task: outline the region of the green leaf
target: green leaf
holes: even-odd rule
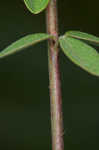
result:
[[[29,10],[31,12],[35,14],[37,14],[44,10],[47,6],[49,1],[50,0],[24,0],[25,4]]]
[[[97,51],[95,49],[81,41],[77,39],[70,37],[63,36],[59,38],[60,45],[64,53],[72,62],[81,67],[81,68],[94,75],[99,76],[99,55]]]
[[[8,55],[10,55],[23,49],[33,45],[39,42],[46,40],[53,37],[51,36],[53,35],[49,35],[44,33],[36,33],[38,34],[34,34],[28,35],[20,39],[13,43],[2,51],[0,53],[0,58],[4,57]]]
[[[91,44],[99,46],[99,37],[97,37],[93,35],[86,33],[78,31],[68,31],[67,33],[66,31],[66,36],[71,37],[78,39],[83,40]]]

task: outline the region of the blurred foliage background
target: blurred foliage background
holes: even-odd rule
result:
[[[47,51],[47,42],[44,42],[34,46],[14,55],[10,56],[0,60],[0,149],[3,150],[28,150],[42,150],[51,150],[50,119],[50,114],[48,85],[48,74]],[[99,78],[90,75],[86,72],[77,67],[71,62],[67,59],[61,51],[60,54],[60,62],[61,74],[63,97],[64,128],[64,133],[65,149],[70,150],[89,150],[99,148]],[[8,1],[1,1],[0,6],[0,50],[1,50],[13,42],[21,37],[30,33],[42,32],[46,32],[45,19],[45,11],[38,15],[34,15],[29,12],[26,8],[22,0],[16,0],[12,1],[10,0]],[[91,33],[95,35],[99,36],[99,1],[97,0],[92,1],[88,0],[79,1],[67,0],[58,0],[59,20],[59,31],[60,35],[69,30],[79,30],[85,32]]]

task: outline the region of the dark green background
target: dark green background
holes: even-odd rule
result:
[[[42,150],[51,150],[50,121],[50,110],[49,106],[48,81],[47,44],[47,42],[43,42],[31,48],[26,49],[26,50],[16,54],[0,60],[0,149],[3,150]],[[86,72],[77,67],[69,61],[69,59],[60,51],[61,78],[62,82],[63,100],[64,124],[64,132],[65,150],[88,150],[99,149],[99,78],[90,75]],[[45,21],[45,13],[43,12],[38,15],[34,15],[29,12],[24,5],[23,0],[16,0],[12,1],[10,0],[0,1],[0,48],[1,50],[8,45],[21,37],[30,33],[42,32],[46,32]],[[85,32],[91,33],[95,35],[99,36],[99,4],[98,0],[91,1],[89,0],[84,1],[64,0],[59,0],[58,9],[59,7],[59,26],[60,34],[62,34],[68,30],[79,30]]]

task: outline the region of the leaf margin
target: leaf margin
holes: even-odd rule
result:
[[[68,31],[64,34],[68,37],[77,38],[75,39],[83,40],[85,43],[85,41],[89,43],[90,44],[94,45],[99,46],[99,37],[96,36],[88,33],[82,32],[75,30],[70,30],[72,31]]]
[[[65,40],[63,39],[67,38],[65,39],[69,38],[65,36],[67,35],[62,35],[64,36],[60,36],[59,39],[59,44],[62,50],[66,57],[68,57],[71,62],[72,60],[72,63],[79,67],[90,74],[98,77],[99,76],[99,72],[97,73],[89,71],[89,70],[82,66],[77,63],[73,58],[74,57],[70,58],[72,56],[69,56],[65,53],[61,43],[61,40]],[[86,45],[91,48],[97,52],[92,46],[90,46],[82,41],[81,41],[77,39],[75,39],[81,42],[85,45]],[[75,38],[69,37],[70,38],[74,39]],[[99,55],[98,52],[97,54]]]
[[[50,1],[51,0],[47,0],[47,2],[45,6],[41,9],[37,11],[32,11],[34,10],[30,7],[29,6],[26,1],[27,0],[24,0],[25,5],[30,12],[36,15],[37,14],[41,13],[44,9],[46,9],[47,6]]]
[[[31,46],[43,41],[46,40],[53,38],[53,36],[49,34],[43,33],[36,33],[34,34],[30,34],[23,37],[19,39],[14,42],[13,42],[8,46],[1,51],[0,52],[0,58],[7,57],[5,56],[11,55],[15,53],[19,52],[19,51]],[[35,40],[36,41],[31,41],[33,40],[29,41],[30,39],[27,38],[31,38],[29,37],[34,38],[35,37]],[[25,42],[26,41],[27,43],[26,45],[26,42],[23,46],[23,44],[19,45],[18,44],[21,42]],[[38,39],[36,39],[37,37],[35,36],[37,36],[41,37]],[[17,44],[19,46],[18,48],[17,46]],[[27,41],[28,40],[28,43]]]

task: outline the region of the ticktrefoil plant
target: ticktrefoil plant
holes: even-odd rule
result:
[[[61,87],[60,79],[59,60],[59,46],[61,47],[60,48],[63,52],[71,61],[84,70],[93,75],[98,76],[99,76],[99,55],[97,51],[91,46],[88,44],[99,46],[99,37],[78,31],[67,31],[64,35],[60,36],[58,36],[58,27],[57,6],[57,0],[24,0],[24,2],[29,11],[34,14],[37,14],[41,12],[45,9],[46,9],[46,19],[47,33],[39,33],[28,35],[24,37],[13,43],[9,46],[0,52],[0,58],[7,56],[19,51],[23,50],[28,47],[48,39],[48,53],[49,73],[49,80],[50,94],[51,114],[51,119],[52,139],[52,146],[53,150],[64,150],[63,133],[63,121],[62,108]]]
[[[57,41],[58,42],[59,42],[61,48],[65,55],[72,61],[83,69],[94,75],[99,76],[99,55],[97,51],[91,46],[88,44],[99,46],[99,37],[86,33],[78,31],[67,31],[62,37],[61,35]],[[28,35],[24,37],[13,43],[2,51],[0,53],[0,58],[10,55],[21,50],[45,40],[52,39],[54,40],[54,35],[52,35],[45,33],[36,33],[38,34],[34,34]],[[29,11],[35,14],[37,14],[39,13],[46,8],[50,0],[24,0],[24,2]]]

